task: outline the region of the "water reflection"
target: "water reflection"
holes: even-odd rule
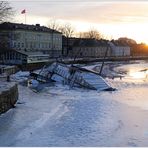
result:
[[[116,68],[116,71],[120,73],[122,72],[122,73],[125,77],[126,78],[133,80],[133,79],[136,80],[140,80],[147,79],[148,77],[148,63],[138,63],[133,64],[123,65]]]
[[[113,97],[116,100],[129,105],[129,106],[140,107],[141,109],[148,110],[148,73],[148,63],[138,63],[140,64],[135,64],[123,65],[119,67],[116,69],[118,73],[121,72],[123,73],[124,77],[122,80],[118,81],[119,80],[113,81],[116,83],[115,86],[119,91],[116,92]]]
[[[144,70],[136,71],[132,69],[130,70],[129,71],[129,76],[135,79],[146,79],[148,76],[148,70]]]

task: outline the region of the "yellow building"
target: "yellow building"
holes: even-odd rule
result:
[[[55,30],[53,30],[44,26],[40,26],[39,24],[33,25],[29,25],[14,23],[9,23],[5,22],[5,23],[0,24],[0,33],[1,47],[0,45],[1,50],[5,49],[5,48],[17,50],[18,51],[27,52],[27,54],[30,52],[40,52],[40,54],[44,54],[49,55],[49,58],[55,58],[61,56],[62,52],[62,33],[59,32]]]

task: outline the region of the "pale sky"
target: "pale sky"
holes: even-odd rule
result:
[[[128,37],[134,39],[139,42],[144,42],[148,44],[148,1],[141,0],[137,1],[133,0],[124,0],[120,1],[116,0],[63,0],[55,0],[57,1],[51,0],[9,0],[10,4],[14,7],[16,11],[15,22],[25,23],[25,16],[20,12],[24,9],[26,9],[27,24],[34,24],[39,23],[42,25],[48,25],[50,19],[54,19],[58,21],[64,22],[68,22],[72,24],[76,31],[86,31],[91,28],[95,28],[106,36],[116,39],[120,37]]]

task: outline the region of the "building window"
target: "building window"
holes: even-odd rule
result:
[[[48,48],[48,43],[46,43],[46,48]]]
[[[44,43],[42,43],[42,48],[44,48]]]
[[[24,48],[24,43],[22,43],[22,48]]]
[[[18,60],[22,59],[21,58],[21,55],[19,53],[18,55]]]
[[[30,42],[30,48],[32,48],[32,42]]]
[[[17,47],[20,48],[20,43],[19,44],[18,42]]]
[[[26,43],[26,48],[28,48],[28,43]]]
[[[10,60],[12,60],[12,52],[10,52]]]
[[[14,42],[13,45],[13,47],[16,47],[16,42]]]
[[[36,48],[36,43],[34,41],[34,48]]]
[[[16,60],[18,60],[18,54],[16,52]]]

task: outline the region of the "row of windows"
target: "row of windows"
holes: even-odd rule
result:
[[[25,32],[14,32],[9,34],[9,38],[13,40],[26,39],[40,41],[49,41],[53,40],[57,42],[61,42],[62,40],[62,39],[61,35],[53,34],[48,34],[44,33],[46,34],[33,33],[29,32],[31,33]],[[3,33],[2,36],[4,37]]]
[[[18,50],[24,49],[29,50],[27,49],[32,50],[46,50],[44,49],[49,50],[53,49],[56,50],[54,49],[61,50],[62,49],[60,45],[56,44],[50,45],[52,44],[46,43],[38,43],[32,42],[28,43],[24,44],[26,43],[14,42],[13,45],[12,43],[10,47],[14,49],[20,49]]]
[[[47,41],[52,40],[52,37],[54,41],[61,41],[62,40],[61,37],[54,37],[56,36],[53,37],[48,35],[44,35],[36,34],[38,35],[31,34],[25,33],[27,34],[23,34],[23,38],[26,39],[37,40],[38,41],[42,40],[43,41]]]
[[[15,42],[12,44],[12,48],[42,48],[40,49],[45,48],[51,48],[51,44],[47,43],[41,43],[29,42],[28,44],[28,41],[25,45],[25,43]]]
[[[85,49],[82,48],[81,50],[85,53],[86,52],[88,54],[94,53],[98,53],[102,54],[105,53],[107,48],[105,49],[97,49],[99,48],[95,49],[94,48],[90,49],[87,49],[83,48]],[[78,48],[72,51],[76,52],[80,51],[80,48],[78,50]]]
[[[90,51],[104,51],[102,52],[106,51],[107,47],[100,47],[94,48],[96,47],[85,48],[83,47],[79,47],[74,49],[79,50],[80,50],[80,48],[84,51],[84,50],[89,52]]]
[[[22,55],[17,53],[12,53],[14,52],[11,53],[9,52],[4,54],[2,59],[5,60],[19,60],[27,58],[26,57]]]

